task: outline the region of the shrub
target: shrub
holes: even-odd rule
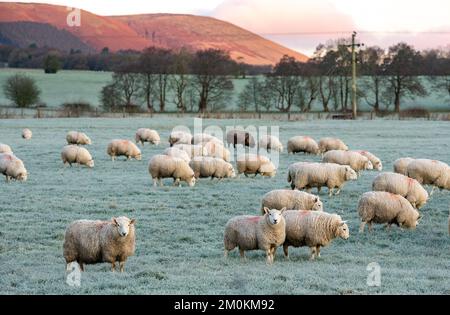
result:
[[[8,78],[3,87],[4,93],[6,97],[10,100],[18,107],[22,108],[29,107],[34,104],[38,103],[39,99],[40,91],[33,79],[23,74],[17,74],[13,76]]]
[[[95,110],[92,106],[91,104],[84,102],[76,102],[74,103],[65,103],[61,105],[63,112],[66,116],[78,117],[83,115],[86,113],[94,112]]]
[[[415,107],[417,108],[413,108],[402,110],[399,115],[400,118],[427,118],[427,120],[430,116],[430,112],[429,111],[425,109],[420,107]]]

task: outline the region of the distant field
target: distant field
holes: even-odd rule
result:
[[[322,257],[314,262],[308,261],[309,248],[291,249],[291,261],[285,261],[279,248],[273,267],[266,266],[263,252],[249,252],[247,263],[241,263],[235,251],[226,262],[222,259],[224,225],[230,217],[242,214],[258,214],[262,195],[272,189],[287,188],[286,178],[288,165],[298,161],[319,161],[318,157],[281,154],[279,172],[275,178],[244,178],[222,181],[200,180],[194,188],[173,188],[167,180],[165,188],[152,188],[147,168],[148,160],[168,147],[167,137],[173,127],[182,124],[193,125],[193,120],[171,119],[46,119],[40,120],[0,120],[0,142],[10,144],[17,155],[24,160],[30,174],[28,182],[7,184],[0,178],[0,219],[2,223],[0,233],[0,294],[284,294],[450,294],[449,241],[447,221],[449,213],[450,191],[437,192],[423,210],[424,219],[416,231],[402,231],[395,227],[388,233],[379,225],[372,234],[359,235],[357,231],[359,223],[356,207],[361,194],[370,190],[376,172],[367,172],[356,182],[349,183],[340,195],[331,199],[325,194],[321,195],[326,212],[339,213],[349,224],[351,236],[348,241],[338,240],[322,250]],[[403,156],[436,158],[450,163],[450,129],[447,122],[406,121],[363,121],[349,122],[316,121],[284,123],[280,127],[280,137],[285,146],[290,136],[307,134],[319,138],[325,136],[339,136],[353,149],[368,149],[382,159],[386,170],[392,170],[392,161]],[[78,219],[106,219],[122,215],[137,218],[137,252],[129,260],[124,274],[110,273],[108,264],[89,266],[82,276],[80,288],[71,288],[65,282],[65,266],[62,251],[65,227],[72,221]],[[163,141],[159,147],[144,146],[142,161],[111,162],[105,152],[108,141],[114,138],[132,138],[136,129],[143,126],[159,130]],[[95,168],[91,170],[79,167],[63,168],[59,153],[65,144],[65,134],[72,129],[83,130],[91,136],[93,143],[89,148],[95,160]],[[381,288],[367,287],[367,264],[377,262],[381,267]],[[225,126],[254,124],[255,121],[208,121],[203,124]],[[32,128],[35,137],[27,143],[20,138],[23,127]],[[257,121],[258,125],[274,125],[269,121]]]
[[[77,102],[82,101],[91,103],[94,106],[100,106],[99,96],[102,88],[111,81],[111,73],[107,72],[79,71],[61,71],[54,75],[45,74],[42,70],[14,69],[0,69],[0,106],[11,104],[4,96],[2,87],[6,79],[10,76],[16,73],[26,73],[36,80],[42,92],[41,101],[51,107],[57,107],[66,102]],[[424,107],[430,110],[450,110],[450,102],[445,95],[441,95],[435,92],[425,98],[418,98],[414,100],[406,99],[403,100],[403,108],[418,107]],[[237,102],[239,93],[242,91],[247,82],[244,78],[237,80],[233,80],[235,88],[231,98],[227,103],[225,110],[236,110],[238,106]],[[173,103],[174,97],[169,92],[167,110],[176,110],[176,106]],[[370,108],[362,102],[360,106],[361,110],[369,110]],[[314,110],[322,110],[321,104],[315,103]],[[297,111],[298,107],[291,110]]]

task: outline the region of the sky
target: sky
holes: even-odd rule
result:
[[[77,7],[102,15],[116,15],[146,13],[183,13],[205,15],[225,20],[306,54],[311,55],[318,44],[329,39],[349,36],[353,30],[360,31],[360,40],[366,44],[386,47],[400,41],[405,41],[420,49],[449,46],[450,42],[450,0],[379,0],[375,1],[357,0],[188,0],[98,0],[94,1],[78,0],[29,0],[24,2],[42,2]]]

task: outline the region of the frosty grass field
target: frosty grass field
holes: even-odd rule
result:
[[[320,160],[316,157],[281,154],[279,172],[275,178],[244,178],[222,181],[200,180],[194,188],[174,188],[168,180],[164,188],[153,188],[147,167],[149,158],[168,147],[167,136],[175,125],[193,126],[193,120],[171,119],[60,119],[55,120],[0,120],[0,142],[8,143],[29,169],[29,180],[25,183],[5,184],[3,177],[0,182],[0,294],[319,294],[359,294],[364,293],[387,294],[450,294],[450,255],[447,225],[450,203],[450,191],[437,192],[423,209],[424,218],[416,231],[402,231],[395,227],[388,232],[378,225],[372,234],[358,235],[357,202],[362,193],[371,190],[371,182],[378,172],[366,172],[358,182],[348,183],[340,195],[331,199],[324,192],[321,196],[326,211],[339,214],[349,222],[351,236],[348,241],[336,240],[322,251],[322,257],[313,262],[308,261],[309,248],[291,249],[291,260],[286,262],[279,247],[273,266],[267,267],[263,251],[248,252],[248,262],[241,262],[236,251],[223,261],[223,230],[228,218],[243,214],[258,215],[262,194],[274,189],[289,188],[286,179],[288,165],[297,161]],[[289,138],[295,135],[309,135],[317,139],[324,136],[339,136],[352,148],[370,150],[381,158],[387,171],[392,170],[392,163],[396,158],[406,156],[432,158],[450,162],[450,129],[447,122],[412,121],[408,122],[378,121],[339,122],[327,121],[300,122],[207,120],[202,124],[223,126],[248,125],[280,126],[280,137],[285,146]],[[137,253],[127,261],[124,274],[110,272],[110,264],[88,265],[78,288],[68,286],[65,281],[65,264],[62,254],[65,227],[72,221],[79,219],[108,219],[122,214],[137,219]],[[111,161],[106,154],[107,142],[114,138],[133,139],[137,127],[150,127],[159,131],[163,141],[159,147],[145,145],[142,161]],[[65,136],[68,130],[82,130],[94,140],[89,148],[95,160],[95,168],[91,170],[83,167],[63,168],[59,153],[65,144]],[[381,287],[369,287],[366,282],[369,272],[365,269],[372,261],[381,265]],[[28,142],[21,139],[21,130],[26,127],[33,129],[33,139]]]

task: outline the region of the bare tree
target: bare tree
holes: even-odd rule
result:
[[[199,112],[203,113],[210,109],[216,109],[221,108],[225,99],[227,98],[233,89],[233,84],[229,77],[230,73],[230,69],[234,69],[235,64],[231,59],[229,55],[223,51],[214,49],[210,49],[206,50],[203,50],[196,53],[192,63],[193,78],[194,86],[198,93],[198,100],[199,98],[198,108]]]
[[[174,59],[171,71],[173,74],[170,78],[169,85],[170,89],[174,91],[174,101],[179,111],[184,112],[187,110],[188,103],[191,96],[189,92],[192,88],[192,81],[189,75],[190,69],[190,65],[192,61],[192,56],[189,52],[185,50],[181,50],[178,54],[174,56]]]

